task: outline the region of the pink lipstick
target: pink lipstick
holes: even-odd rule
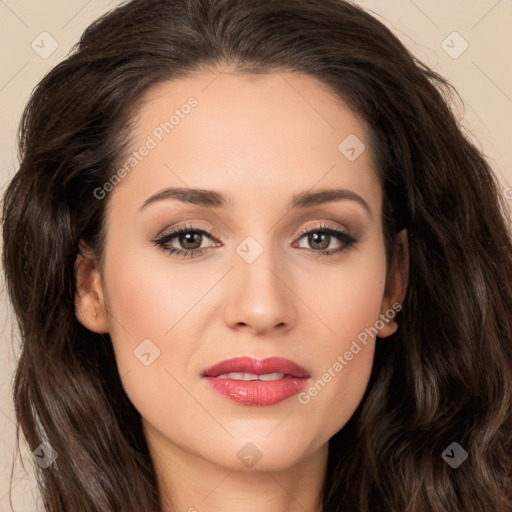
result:
[[[210,388],[221,395],[244,405],[272,405],[280,402],[298,393],[306,384],[310,376],[307,370],[295,363],[287,359],[278,357],[271,357],[261,360],[246,356],[227,359],[203,371],[202,377]]]

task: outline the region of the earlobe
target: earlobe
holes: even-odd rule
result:
[[[391,265],[388,273],[384,295],[381,310],[381,318],[384,318],[384,327],[379,330],[378,336],[382,338],[387,337],[394,333],[398,328],[398,324],[395,319],[396,313],[401,309],[407,290],[409,275],[409,248],[407,230],[405,228],[396,235]]]
[[[91,331],[99,333],[104,333],[109,331],[108,320],[105,307],[101,276],[96,259],[89,249],[82,248],[75,261],[75,280],[76,284],[75,307],[76,316],[79,322]]]

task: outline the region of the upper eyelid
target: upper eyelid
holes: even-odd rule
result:
[[[182,232],[200,232],[205,235],[211,238],[217,237],[219,236],[218,232],[214,229],[209,229],[198,226],[193,226],[183,225],[179,226],[165,230],[155,237],[155,240],[159,240],[163,238],[176,236]]]

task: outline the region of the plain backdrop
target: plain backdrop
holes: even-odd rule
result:
[[[503,194],[512,202],[512,136],[512,72],[509,64],[512,39],[512,2],[508,0],[360,0],[356,1],[390,28],[418,58],[444,76],[456,87],[462,99],[456,107],[462,125],[488,158],[503,186]],[[1,194],[17,168],[16,128],[23,108],[32,90],[45,73],[65,57],[85,29],[95,18],[119,4],[119,0],[0,0],[0,188]],[[11,394],[18,339],[2,276],[0,297],[0,512],[12,511],[8,494],[15,443],[15,425]],[[37,493],[33,475],[25,473],[17,463],[14,467],[12,499],[15,511],[24,512],[43,510],[37,504]],[[32,447],[22,446],[22,453],[30,469]]]

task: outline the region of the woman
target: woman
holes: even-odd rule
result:
[[[24,341],[14,383],[16,417],[33,453],[47,511],[297,511],[512,511],[512,318],[512,249],[509,215],[489,165],[461,131],[441,91],[450,88],[441,77],[414,59],[388,29],[355,5],[339,0],[248,1],[238,0],[141,0],[125,3],[87,28],[76,50],[41,81],[27,105],[20,128],[21,167],[6,192],[3,214],[4,264],[8,287]]]

